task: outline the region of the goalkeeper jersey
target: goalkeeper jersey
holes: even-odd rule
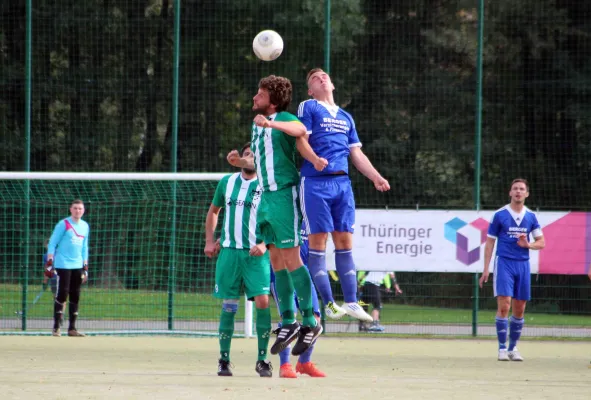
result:
[[[225,208],[220,242],[222,247],[240,249],[248,249],[263,241],[262,237],[257,229],[257,210],[259,205],[262,192],[257,178],[249,180],[243,179],[241,172],[225,176],[218,184],[212,203],[218,207]]]
[[[299,173],[296,164],[296,138],[276,129],[258,127],[253,123],[252,128],[251,149],[254,154],[255,169],[259,180],[264,191],[276,191],[298,185],[299,181]],[[287,112],[280,112],[267,117],[271,120],[282,122],[286,122],[301,123],[295,115]]]
[[[80,219],[77,223],[70,217],[62,220],[56,224],[48,244],[48,254],[54,254],[54,267],[57,269],[79,269],[83,267],[83,262],[88,260],[89,224]]]

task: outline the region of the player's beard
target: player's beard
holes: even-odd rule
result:
[[[254,169],[242,168],[242,170],[245,174],[249,175],[253,175],[257,172]]]

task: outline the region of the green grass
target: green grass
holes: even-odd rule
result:
[[[166,320],[168,316],[168,296],[166,292],[151,292],[136,290],[110,290],[91,288],[85,288],[82,293],[81,307],[85,319],[140,320]],[[413,306],[397,304],[384,304],[380,320],[384,324],[472,324],[472,310]],[[174,293],[174,315],[177,320],[189,320],[214,321],[218,318],[221,303],[208,294],[182,293]],[[568,315],[537,313],[526,313],[527,326],[562,326],[583,327],[591,325],[591,317],[583,315]],[[0,288],[0,318],[16,318],[15,311],[21,310],[21,286],[2,284]],[[53,302],[51,292],[48,288],[36,305],[31,304],[42,287],[33,285],[28,289],[29,318],[50,318]],[[478,313],[478,321],[483,324],[491,324],[494,319],[495,312],[491,310],[483,310]],[[239,307],[237,318],[244,319],[243,307]],[[275,307],[272,303],[272,313],[274,321],[278,319]]]

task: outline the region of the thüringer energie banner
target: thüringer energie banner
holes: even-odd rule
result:
[[[358,270],[440,272],[479,272],[483,270],[484,247],[489,223],[494,211],[459,211],[357,210],[354,238],[353,256]],[[587,274],[591,263],[591,213],[573,212],[540,212],[535,214],[541,224],[547,247],[541,251],[530,251],[531,272],[543,274]],[[329,269],[334,269],[333,245],[330,239],[327,248],[327,262]]]

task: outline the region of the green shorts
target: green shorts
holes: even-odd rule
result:
[[[300,246],[301,242],[300,229],[302,218],[300,210],[297,185],[292,187],[283,189],[276,191],[265,191],[262,195],[257,214],[257,224],[258,224],[266,244],[273,244],[278,248],[291,248]]]
[[[270,294],[270,267],[269,254],[267,251],[263,256],[257,257],[249,255],[249,249],[222,248],[218,257],[216,264],[214,296],[223,299],[240,299],[243,287],[247,297],[250,299],[256,296]]]

